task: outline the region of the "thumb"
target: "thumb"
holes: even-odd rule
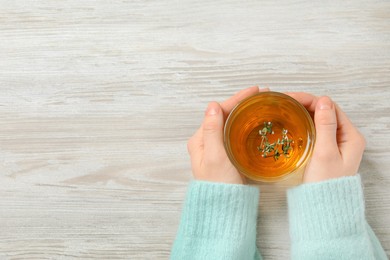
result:
[[[210,102],[207,108],[205,113],[205,117],[203,123],[203,132],[204,154],[205,158],[211,159],[221,152],[221,149],[225,149],[223,147],[223,115],[222,110],[218,102]]]
[[[325,96],[319,99],[316,106],[314,118],[316,130],[316,147],[321,147],[321,152],[325,153],[337,151],[337,141],[336,137],[337,129],[337,119],[335,109],[335,105],[329,97]]]

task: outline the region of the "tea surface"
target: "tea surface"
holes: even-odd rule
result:
[[[231,151],[236,161],[251,174],[254,179],[263,178],[276,178],[287,174],[293,171],[301,165],[305,159],[311,142],[309,130],[311,126],[298,106],[298,108],[291,102],[283,102],[283,104],[276,103],[271,106],[261,106],[257,103],[250,103],[243,107],[241,112],[236,115],[229,134]],[[282,129],[288,129],[287,137],[293,140],[287,157],[281,154],[277,160],[270,154],[264,159],[262,153],[258,148],[261,144],[262,137],[259,133],[264,127],[264,122],[272,122],[272,128],[273,134],[267,134],[270,143],[275,142],[282,137]]]

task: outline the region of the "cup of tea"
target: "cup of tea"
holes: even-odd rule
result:
[[[259,93],[243,100],[233,108],[226,121],[224,128],[224,144],[228,157],[236,168],[244,175],[248,178],[256,181],[273,182],[282,180],[302,170],[310,158],[314,147],[316,133],[313,121],[307,110],[297,101],[291,97],[282,93],[269,91]]]

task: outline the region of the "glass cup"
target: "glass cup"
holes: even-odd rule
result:
[[[315,139],[315,129],[313,121],[307,110],[297,101],[288,95],[282,93],[269,91],[259,93],[242,100],[231,112],[226,121],[224,129],[224,143],[227,154],[234,166],[243,174],[250,179],[257,181],[270,182],[280,181],[293,174],[298,172],[303,168],[310,158],[314,147]]]

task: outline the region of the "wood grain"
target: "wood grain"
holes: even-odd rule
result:
[[[347,113],[367,138],[367,148],[360,170],[364,183],[368,219],[386,251],[390,255],[390,179],[389,175],[390,105],[390,3],[386,1],[276,1],[106,1],[20,1],[2,0],[0,6],[0,222],[0,259],[167,259],[177,228],[187,183],[191,178],[189,158],[186,152],[186,142],[201,122],[204,108],[210,100],[221,101],[240,89],[255,84],[268,86],[277,91],[302,91],[331,96]],[[296,178],[283,183],[258,185],[261,189],[258,244],[265,259],[289,259],[289,245],[285,190],[298,182]]]

